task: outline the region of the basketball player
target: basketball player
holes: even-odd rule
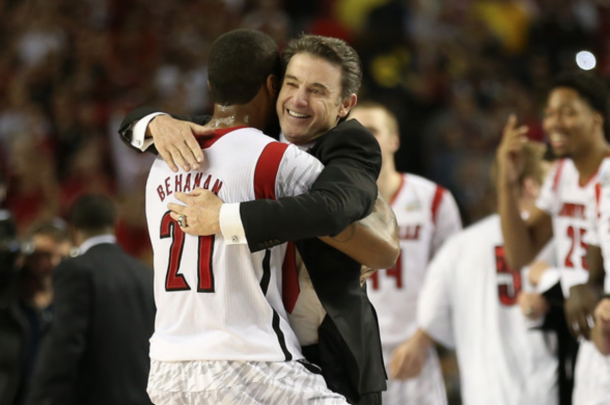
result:
[[[590,227],[590,222],[587,218],[587,205],[593,203],[598,170],[603,159],[608,155],[609,147],[605,138],[608,134],[607,95],[605,84],[589,74],[579,72],[560,76],[554,84],[548,96],[543,123],[544,128],[549,137],[551,147],[555,155],[561,158],[547,177],[537,203],[527,219],[521,219],[516,197],[517,181],[522,169],[522,149],[527,128],[517,127],[515,116],[510,118],[497,154],[499,166],[499,210],[508,263],[513,268],[518,268],[528,263],[550,239],[554,238],[557,264],[563,265],[560,280],[564,292],[569,291],[570,297],[566,305],[566,314],[570,317],[577,298],[582,303],[597,302],[595,290],[586,283],[589,278],[586,256],[587,250],[585,239]],[[574,372],[573,404],[580,405],[610,403],[610,392],[600,378],[610,382],[610,372],[600,374],[599,370],[604,369],[604,360],[591,342],[585,339],[580,345]],[[569,319],[569,325],[574,333],[588,338],[588,327],[585,322],[573,322]],[[584,311],[592,316],[593,305]]]
[[[462,401],[467,405],[517,405],[521,404],[558,405],[557,359],[547,333],[536,329],[530,329],[531,324],[522,313],[517,302],[519,293],[527,286],[527,278],[522,271],[514,271],[506,264],[499,216],[494,214],[463,230],[449,239],[431,260],[420,296],[418,312],[420,331],[445,346],[455,347],[459,366]],[[544,175],[541,160],[544,150],[542,145],[523,145],[523,169],[517,181],[519,188],[514,189],[520,212],[525,214],[533,209]]]
[[[424,334],[413,335],[417,328],[416,318],[418,298],[428,261],[448,237],[461,229],[461,222],[455,201],[449,192],[432,182],[416,175],[400,173],[396,170],[394,156],[400,145],[398,122],[394,114],[381,104],[373,102],[360,102],[351,112],[350,117],[357,120],[373,133],[380,145],[382,153],[382,169],[377,183],[381,194],[395,212],[399,228],[401,255],[393,268],[373,274],[368,281],[368,295],[378,314],[385,362],[390,378],[387,391],[383,393],[383,401],[385,405],[404,404],[436,405],[448,403],[439,361],[436,351]],[[413,337],[409,344],[408,339]]]
[[[281,299],[281,267],[286,246],[267,249],[251,254],[246,245],[227,246],[223,238],[190,236],[183,233],[179,225],[186,226],[185,219],[173,220],[167,208],[168,202],[175,201],[175,193],[199,187],[211,190],[227,202],[236,202],[258,198],[278,198],[306,191],[322,169],[322,165],[312,156],[293,146],[276,142],[261,132],[273,114],[276,97],[277,79],[281,73],[278,48],[268,35],[252,30],[235,30],[219,37],[212,46],[209,59],[209,85],[215,103],[214,114],[207,126],[215,130],[215,136],[201,142],[207,160],[198,171],[174,173],[160,157],[153,163],[146,187],[146,216],[154,252],[156,317],[154,334],[151,339],[151,368],[148,391],[155,404],[222,404],[301,403],[347,404],[344,398],[328,389],[321,375],[311,371],[312,367],[305,363],[296,336],[290,327]],[[246,73],[241,67],[248,65]]]

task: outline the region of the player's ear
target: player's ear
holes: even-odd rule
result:
[[[351,110],[357,103],[357,95],[353,93],[352,94],[344,98],[341,103],[338,114],[340,118],[344,118],[348,115]]]
[[[601,126],[603,130],[604,122],[604,117],[598,112],[594,112],[593,119],[595,123],[596,124]]]
[[[272,74],[267,77],[266,85],[269,92],[271,94],[274,96],[277,96],[279,87],[278,80],[276,76]]]

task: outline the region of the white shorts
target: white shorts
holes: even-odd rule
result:
[[[395,380],[389,379],[387,382],[388,390],[382,393],[382,400],[384,405],[401,405],[406,404],[429,405],[447,405],[447,397],[439,359],[435,348],[431,347],[424,365],[420,374],[416,377],[412,379],[402,380]],[[392,352],[384,350],[384,358],[386,365],[388,371]]]
[[[157,405],[220,404],[258,405],[269,404],[290,405],[294,404],[323,405],[344,405],[349,404],[344,397],[328,389],[322,376],[308,370],[304,365],[297,361],[281,362],[202,361],[165,362],[152,360],[147,391],[152,402]]]

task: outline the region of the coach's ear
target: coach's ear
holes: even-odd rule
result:
[[[272,74],[267,77],[267,81],[266,83],[268,91],[274,96],[277,96],[279,87],[278,80],[276,76]]]
[[[353,93],[352,94],[346,97],[342,100],[341,105],[338,112],[339,118],[344,118],[348,115],[352,108],[356,106],[357,102],[357,95]]]

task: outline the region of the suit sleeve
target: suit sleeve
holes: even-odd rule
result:
[[[75,385],[79,368],[79,363],[86,348],[93,293],[89,271],[79,267],[72,261],[61,263],[56,270],[54,278],[54,319],[48,334],[43,343],[33,377],[31,391],[28,404],[69,405],[74,403]]]
[[[275,201],[267,200],[257,200],[240,204],[240,214],[250,250],[256,251],[289,241],[294,241],[312,237],[337,234],[351,223],[366,216],[372,211],[377,195],[377,187],[376,182],[381,165],[381,155],[378,143],[370,132],[354,120],[349,120],[323,135],[311,149],[311,153],[318,158],[325,167],[308,193],[293,197],[281,198]]]
[[[132,132],[135,125],[139,120],[150,114],[161,112],[157,109],[152,107],[141,107],[133,110],[126,115],[121,124],[118,131],[121,138],[129,147],[140,152],[140,150],[132,145],[132,139],[133,135]],[[206,123],[210,120],[209,116],[202,115],[194,116],[179,116],[169,114],[174,118],[181,120],[188,121],[202,125]],[[157,151],[153,144],[147,151],[157,154]]]

